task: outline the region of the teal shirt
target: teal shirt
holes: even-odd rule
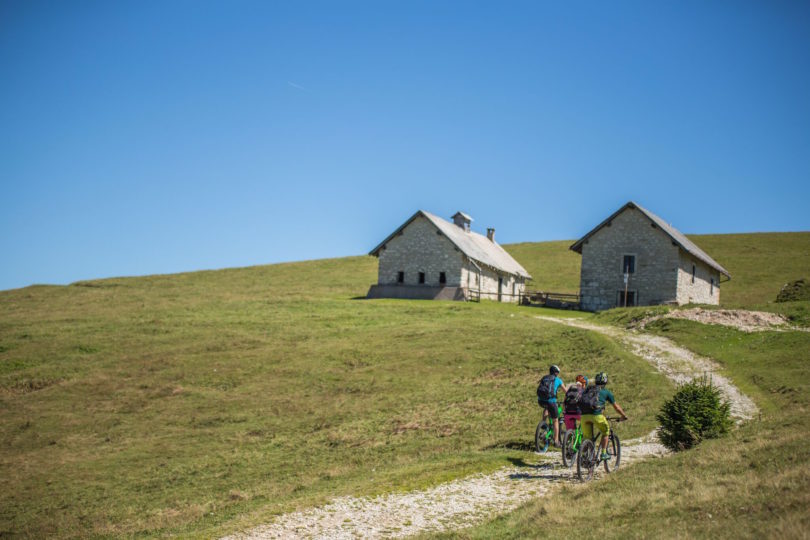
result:
[[[610,390],[604,388],[599,391],[599,395],[598,400],[599,402],[598,409],[592,413],[595,415],[602,414],[606,404],[607,403],[615,404],[615,398],[613,394]]]

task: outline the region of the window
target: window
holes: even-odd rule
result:
[[[635,255],[624,255],[622,269],[623,273],[627,273],[630,274],[634,273],[635,269]]]
[[[425,282],[425,273],[423,272],[419,272],[419,284],[424,284]]]
[[[444,272],[440,272],[439,281],[440,284],[446,284],[446,273]]]
[[[691,281],[691,283],[694,284],[695,282],[696,270],[696,266],[694,263],[692,266]]]
[[[401,284],[404,283],[404,273],[403,271],[399,271],[397,277],[397,282]]]
[[[624,307],[635,306],[636,302],[635,291],[627,291],[625,296],[625,290],[618,290],[618,298],[617,305],[620,307]],[[626,303],[624,302],[626,297]]]
[[[715,281],[713,277],[712,277],[710,281],[710,296],[713,296],[714,292]]]

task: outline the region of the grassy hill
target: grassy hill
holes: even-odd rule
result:
[[[214,536],[268,520],[274,514],[317,504],[341,494],[365,495],[421,487],[524,459],[539,415],[534,396],[537,380],[551,362],[561,365],[565,379],[577,372],[610,371],[625,408],[634,412],[625,436],[646,433],[654,424],[654,413],[672,386],[645,363],[625,353],[601,336],[537,321],[531,309],[486,302],[479,304],[358,299],[376,279],[376,260],[367,256],[339,259],[184,274],[81,282],[68,286],[39,286],[0,292],[0,530],[0,536],[77,537],[116,535],[158,536],[176,534]],[[723,302],[760,303],[774,299],[782,282],[807,275],[810,233],[780,235],[734,235],[695,240],[730,270],[735,280],[723,287]],[[567,241],[507,246],[537,279],[536,287],[559,291],[577,280],[579,256],[567,250]],[[760,385],[762,399],[771,399],[771,380],[765,377]],[[736,282],[752,284],[757,293],[733,288]],[[804,343],[781,346],[794,352]]]

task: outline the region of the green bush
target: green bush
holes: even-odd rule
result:
[[[806,300],[810,300],[810,279],[805,278],[786,283],[781,289],[776,299],[776,302],[784,302]]]
[[[672,398],[664,403],[656,417],[660,423],[659,439],[668,448],[674,451],[689,449],[705,439],[716,438],[726,433],[731,426],[729,403],[722,400],[720,390],[711,384],[710,380],[705,377],[701,379],[695,379],[680,386]]]

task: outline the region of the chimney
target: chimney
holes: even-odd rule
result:
[[[495,242],[494,237],[495,233],[495,229],[493,228],[488,228],[487,231],[487,238],[494,243]]]
[[[470,230],[470,224],[472,220],[470,216],[459,211],[455,214],[452,217],[454,224],[463,229],[464,231],[469,232]]]

